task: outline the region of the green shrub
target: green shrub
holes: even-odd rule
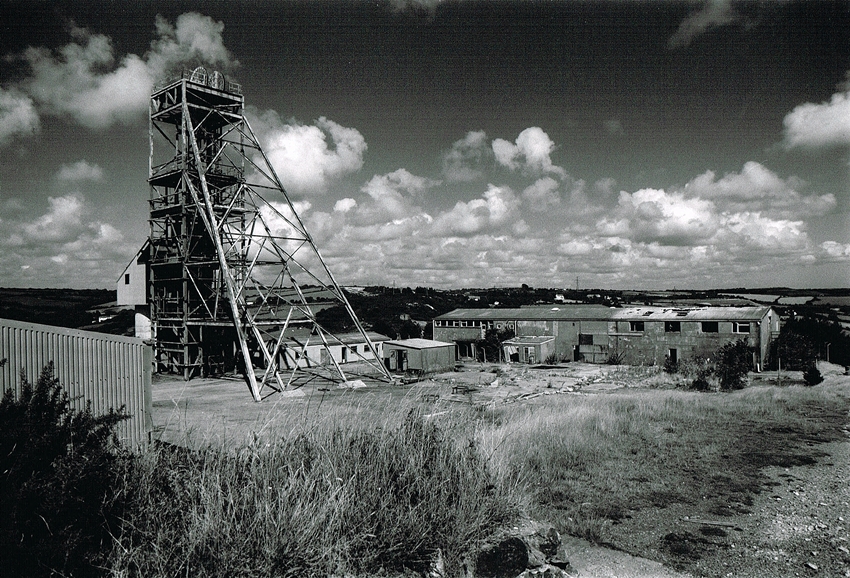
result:
[[[717,380],[716,376],[717,370],[715,363],[709,358],[701,356],[695,356],[679,362],[678,372],[685,380],[685,389],[689,389],[699,391],[707,391],[716,389]]]
[[[724,344],[718,351],[716,357],[716,371],[718,375],[721,389],[727,390],[742,389],[746,384],[746,378],[752,366],[752,349],[744,339]]]
[[[622,365],[625,357],[625,352],[612,352],[607,358],[605,363],[609,365]]]
[[[71,409],[69,399],[54,376],[52,363],[44,368],[36,384],[32,385],[22,374],[22,393],[17,400],[11,390],[6,391],[0,403],[0,558],[3,562],[3,574],[13,576],[100,576],[105,553],[110,549],[110,530],[114,530],[122,499],[115,480],[121,461],[116,452],[115,425],[128,417],[123,410],[95,417],[89,407],[81,411]]]
[[[501,348],[503,342],[516,336],[513,329],[508,328],[504,329],[491,328],[486,330],[484,338],[476,341],[476,345],[481,356],[480,361],[497,361],[501,359]]]
[[[824,379],[816,365],[813,363],[804,371],[803,375],[804,381],[807,386],[813,386],[823,382]]]

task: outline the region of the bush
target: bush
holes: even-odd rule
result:
[[[811,337],[798,332],[790,322],[782,330],[779,338],[771,343],[770,359],[769,366],[773,369],[778,369],[780,362],[782,369],[795,370],[805,370],[816,360],[816,348]]]
[[[724,344],[717,352],[716,371],[719,378],[721,389],[727,390],[740,389],[746,385],[746,378],[752,366],[752,350],[745,339]]]
[[[695,356],[690,358],[680,361],[678,365],[678,372],[685,380],[686,384],[686,388],[698,391],[706,391],[716,389],[716,366],[710,359],[702,356]]]
[[[95,417],[89,407],[81,411],[71,409],[69,399],[54,376],[52,363],[44,368],[36,384],[32,386],[22,374],[22,391],[19,399],[8,389],[0,402],[0,557],[5,575],[24,576],[101,576],[105,552],[109,551],[110,535],[120,513],[121,497],[116,477],[121,461],[115,451],[117,442],[113,427],[128,416],[122,410]]]
[[[504,329],[491,328],[486,330],[484,338],[476,341],[476,345],[483,358],[479,361],[496,361],[500,360],[502,343],[516,336],[513,329],[508,328]]]
[[[665,373],[671,374],[675,374],[679,372],[679,364],[671,358],[667,356],[663,365],[663,369]]]
[[[804,381],[807,386],[813,386],[823,382],[824,379],[816,365],[813,363],[804,371],[803,375]]]

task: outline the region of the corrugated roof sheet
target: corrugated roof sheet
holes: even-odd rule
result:
[[[593,320],[610,318],[611,307],[596,305],[581,305],[577,306],[563,305],[556,306],[484,309],[457,309],[436,318],[442,320],[462,319],[467,320],[542,320],[565,319],[584,319]]]
[[[740,307],[664,307],[638,306],[636,307],[626,307],[615,309],[611,319],[618,320],[686,320],[709,321],[754,321],[761,320],[771,308],[764,306]]]
[[[543,306],[503,309],[457,309],[435,318],[441,320],[483,320],[487,321],[504,320],[601,320],[672,320],[753,321],[762,319],[771,308],[766,306],[738,307],[721,307],[717,306],[689,307],[631,306],[619,308],[590,305],[560,305],[556,306]]]

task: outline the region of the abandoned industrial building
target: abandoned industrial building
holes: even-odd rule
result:
[[[478,357],[477,341],[483,338],[487,329],[508,329],[515,332],[516,337],[502,344],[506,359],[528,363],[539,363],[551,359],[603,363],[614,357],[620,362],[628,364],[661,364],[667,359],[675,361],[696,355],[709,355],[728,342],[745,338],[753,351],[753,368],[759,370],[767,357],[770,343],[779,333],[780,317],[772,308],[764,306],[726,307],[687,307],[629,306],[618,308],[588,305],[552,305],[504,309],[457,309],[434,319],[434,339],[456,342],[460,357]]]

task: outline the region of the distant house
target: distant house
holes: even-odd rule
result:
[[[403,340],[387,341],[383,343],[383,357],[385,365],[389,370],[399,372],[412,371],[424,373],[430,373],[454,369],[456,358],[456,344],[432,340],[415,338]]]
[[[135,336],[144,339],[148,339],[152,337],[150,313],[150,308],[148,302],[148,268],[147,264],[149,252],[149,242],[147,240],[127,265],[116,282],[117,306],[133,306],[135,310]]]
[[[727,307],[677,307],[631,306],[619,308],[590,305],[528,306],[511,309],[457,309],[434,319],[434,339],[457,343],[459,355],[477,357],[477,342],[489,328],[513,330],[517,338],[542,337],[552,338],[551,352],[561,358],[602,363],[615,356],[625,364],[661,364],[668,358],[675,361],[696,355],[709,355],[728,342],[745,338],[754,351],[753,366],[759,369],[767,357],[770,343],[779,333],[779,315],[769,306]],[[533,356],[538,363],[543,352],[542,346]],[[512,344],[518,347],[521,340]]]

